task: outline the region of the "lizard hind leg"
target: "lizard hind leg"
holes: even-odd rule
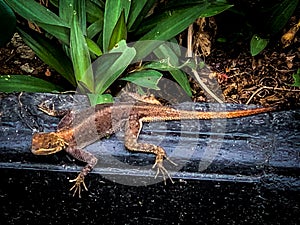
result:
[[[129,121],[129,124],[127,124],[127,128],[125,132],[125,139],[124,143],[126,148],[131,151],[143,152],[147,153],[151,153],[156,155],[156,159],[153,168],[157,167],[157,171],[155,177],[156,179],[159,174],[162,174],[165,185],[166,184],[166,180],[168,177],[173,184],[174,182],[171,176],[170,175],[166,168],[164,167],[163,162],[164,158],[168,160],[170,162],[175,165],[177,165],[168,158],[165,151],[162,147],[147,143],[138,143],[137,141],[140,131],[142,123],[141,122]]]

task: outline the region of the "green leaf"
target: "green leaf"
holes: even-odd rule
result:
[[[252,38],[250,42],[250,51],[252,56],[255,56],[261,52],[267,45],[269,41],[268,39],[264,39],[255,34]]]
[[[103,16],[104,14],[102,8],[104,8],[105,7],[98,3],[102,1],[87,0],[85,1],[86,5],[86,12],[87,22],[89,23],[93,23],[101,18],[103,22]],[[68,21],[68,25],[69,24],[71,23],[71,17],[68,15],[71,15],[73,13],[73,5],[70,5],[70,3],[74,0],[64,0],[59,2],[58,0],[50,0],[51,4],[59,8],[60,7],[59,11],[60,10],[66,10],[63,14],[59,13],[60,17],[66,21]],[[70,10],[72,10],[72,12],[66,13]]]
[[[33,22],[38,22],[50,24],[58,26],[63,26],[68,27],[68,24],[54,13],[37,2],[33,0],[18,0],[20,1],[12,0],[5,0],[6,3],[15,11],[20,15],[26,19]]]
[[[98,59],[94,61],[92,66],[94,75],[95,84],[95,93],[98,94],[103,94],[104,92],[118,77],[114,77],[113,75],[115,71],[113,71],[110,69],[113,63],[114,62],[123,54],[121,53],[107,53],[102,55],[98,58]]]
[[[87,0],[86,5],[87,19],[88,23],[93,23],[98,20],[104,21],[104,15],[103,8],[105,7],[102,7],[95,2],[91,0]]]
[[[191,89],[188,79],[187,75],[181,70],[177,69],[178,70],[171,70],[169,71],[172,76],[176,81],[183,89],[187,94],[187,95],[191,97],[192,95]]]
[[[100,58],[93,63],[93,70],[94,68],[96,90],[95,93],[99,94],[103,94],[106,89],[121,75],[132,61],[135,56],[136,52],[134,48],[127,46],[124,40],[119,43],[117,47],[114,48],[107,54],[102,55]],[[102,59],[102,57],[109,57],[109,60]],[[111,56],[109,55],[114,54]]]
[[[61,47],[47,39],[43,37],[35,32],[31,32],[30,35],[18,27],[18,31],[24,41],[36,54],[41,60],[54,69],[59,73],[75,87],[76,85],[76,81],[74,75],[72,64],[72,63],[61,48]]]
[[[290,86],[300,87],[300,68],[299,70],[298,68],[297,73],[293,74],[294,83]]]
[[[87,25],[86,18],[86,5],[85,0],[73,0],[74,9],[76,13],[78,20],[78,24],[84,36],[85,34],[86,36],[86,28],[87,30],[86,23]]]
[[[89,50],[97,56],[103,55],[102,54],[102,52],[99,46],[92,40],[88,38],[86,38],[86,42],[89,49]]]
[[[200,4],[191,6],[187,8],[175,10],[166,11],[165,13],[161,14],[150,19],[143,25],[148,32],[141,37],[140,40],[168,40],[174,37],[185,29],[191,24],[199,17],[205,16],[209,14],[218,13],[219,11],[215,10],[211,10],[217,7],[206,2],[205,4]],[[140,43],[136,43],[135,48],[137,49],[137,53],[136,60],[142,59],[157,47],[157,43],[153,42],[144,42]],[[232,6],[230,5],[226,5],[226,9]],[[208,8],[211,6],[213,8]],[[225,9],[225,7],[221,9]]]
[[[69,43],[66,34],[69,34],[69,28],[68,24],[54,13],[49,10],[33,0],[24,0],[20,1],[10,0],[5,0],[6,3],[17,13],[26,19],[37,24],[39,26],[55,37],[67,44]]]
[[[175,68],[173,67],[165,60],[161,60],[159,61],[153,61],[149,63],[146,63],[143,67],[143,69],[150,69],[164,71],[169,71]]]
[[[206,7],[205,13],[201,14],[201,17],[210,17],[220,13],[234,6],[230,4],[225,0],[208,0],[210,1],[204,0],[180,0],[182,1],[174,0],[169,0],[168,3],[167,8],[176,9],[180,9],[190,7],[195,7],[202,6]]]
[[[147,15],[156,2],[156,0],[131,0],[131,6],[128,20],[127,25],[128,23],[128,30],[134,30],[139,26],[142,21]]]
[[[234,6],[217,0],[212,0],[208,1],[206,0],[196,1],[192,4],[188,3],[179,4],[182,2],[176,0],[175,2],[171,3],[168,2],[167,8],[161,9],[158,14],[154,14],[146,18],[142,23],[142,25],[137,31],[136,29],[135,35],[139,36],[143,35],[147,35],[146,37],[142,37],[142,40],[168,40],[175,36],[187,27],[197,19],[196,18],[213,16],[226,10]],[[158,38],[154,39],[148,37],[158,37],[164,34],[164,31],[166,31],[166,36],[172,36],[169,38]],[[171,32],[176,34],[170,35]],[[178,27],[175,26],[178,25]]]
[[[169,71],[172,76],[177,82],[185,91],[189,96],[192,96],[192,94],[188,79],[186,75],[183,71],[180,70],[179,59],[180,55],[178,55],[179,51],[176,52],[172,49],[176,49],[177,43],[166,42],[158,47],[158,48],[154,50],[154,54],[160,59],[165,59],[165,60],[170,66],[171,67]]]
[[[59,6],[59,0],[50,0],[50,3],[56,7],[58,8]]]
[[[91,24],[87,29],[87,37],[91,39],[93,38],[103,30],[103,19],[104,18],[100,19]]]
[[[131,82],[135,84],[143,87],[152,89],[156,90],[160,90],[160,89],[157,85],[159,81],[163,75],[159,72],[154,70],[145,70],[141,71],[135,72],[123,78],[121,78],[121,80],[125,80]]]
[[[1,29],[0,36],[0,47],[5,45],[12,37],[14,32],[15,32],[16,26],[16,18],[13,12],[10,7],[7,6],[3,1],[4,0],[0,0],[0,21],[6,21],[0,23],[0,31]]]
[[[70,41],[70,29],[66,27],[59,26],[48,24],[37,22],[35,23],[40,27],[44,29],[50,34],[57,38],[59,40],[66,45],[69,45]]]
[[[176,68],[179,66],[179,57],[171,48],[172,43],[168,42],[165,42],[165,43],[161,45],[153,51],[154,53],[160,60],[165,59],[166,61],[171,67]]]
[[[103,8],[105,7],[105,0],[88,0],[91,2],[98,6],[98,7]]]
[[[59,14],[62,19],[70,26],[71,26],[72,22],[72,16],[75,10],[78,19],[78,23],[80,28],[84,35],[86,34],[86,5],[85,0],[64,0],[59,2]]]
[[[118,43],[122,40],[126,40],[127,36],[127,30],[125,21],[125,17],[124,10],[123,10],[115,27],[112,33],[112,35],[110,40],[109,47],[107,48],[111,49]]]
[[[76,13],[74,14],[73,14],[71,30],[70,35],[70,50],[75,76],[78,83],[80,82],[84,84],[84,85],[89,91],[93,93],[94,91],[94,82],[92,70],[91,65],[91,61],[88,47],[84,36],[79,26]]]
[[[109,94],[100,94],[102,95],[96,94],[88,94],[89,100],[91,104],[91,106],[98,105],[96,104],[110,103],[114,102],[113,96]]]
[[[23,91],[30,92],[59,92],[63,91],[63,88],[59,86],[53,84],[44,80],[26,75],[0,75],[0,92],[5,92],[9,93],[14,92],[19,92]]]
[[[117,23],[120,17],[122,11],[124,10],[125,14],[125,21],[127,21],[128,15],[130,8],[130,1],[126,0],[107,0],[105,5],[103,34],[103,50],[105,53],[109,51],[109,46],[111,37]]]
[[[265,23],[265,27],[270,33],[270,35],[273,35],[277,33],[282,30],[285,25],[291,17],[296,8],[299,3],[299,0],[283,0],[276,4],[269,10],[271,10],[271,14],[267,19]]]
[[[59,1],[58,5],[59,13],[59,17],[62,19],[70,26],[72,22],[72,16],[69,15],[73,15],[74,8],[73,4],[73,0],[62,0],[64,1]]]

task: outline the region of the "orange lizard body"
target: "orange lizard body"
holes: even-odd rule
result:
[[[77,159],[86,162],[87,164],[73,181],[75,183],[71,190],[74,189],[74,195],[77,191],[80,197],[81,189],[81,184],[87,190],[84,180],[85,176],[93,169],[97,162],[97,158],[93,155],[83,149],[85,147],[93,143],[102,138],[110,135],[122,128],[125,128],[125,136],[124,143],[126,148],[132,151],[136,151],[155,154],[156,158],[155,163],[153,167],[157,167],[157,174],[162,173],[164,180],[168,176],[172,180],[169,174],[163,165],[163,158],[168,159],[165,151],[162,147],[147,143],[142,143],[138,142],[138,137],[142,127],[142,122],[181,120],[203,119],[226,118],[231,118],[242,117],[275,110],[272,108],[261,108],[224,112],[207,112],[180,110],[173,108],[156,104],[140,103],[135,105],[122,103],[116,104],[103,104],[75,113],[71,111],[66,114],[60,122],[55,132],[43,133],[34,133],[32,140],[32,152],[37,155],[47,155],[55,153],[59,151],[64,150]]]

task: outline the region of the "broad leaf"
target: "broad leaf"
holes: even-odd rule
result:
[[[91,24],[87,29],[87,37],[91,39],[93,38],[103,30],[103,19],[104,18],[100,19]]]
[[[179,64],[179,60],[181,56],[177,54],[179,53],[181,54],[180,51],[175,52],[174,49],[177,50],[175,47],[179,45],[174,43],[169,42],[165,42],[167,43],[160,45],[155,51],[154,49],[154,53],[160,60],[164,59],[169,66],[171,67],[169,71],[172,76],[177,82],[185,91],[189,96],[193,96],[191,90],[187,76],[181,69]]]
[[[294,83],[290,86],[300,87],[300,68],[299,70],[298,68],[297,73],[293,74]]]
[[[147,15],[156,2],[156,0],[131,0],[131,6],[128,20],[127,24],[128,28],[128,30],[134,30],[139,26],[142,21]]]
[[[180,9],[188,7],[197,7],[202,6],[206,7],[205,13],[201,14],[201,17],[210,17],[220,13],[234,6],[230,4],[229,5],[227,0],[181,0],[182,1],[174,0],[169,0],[168,3],[167,8],[172,9]]]
[[[72,16],[75,11],[77,16],[79,26],[84,35],[86,35],[86,5],[85,0],[64,0],[59,2],[59,14],[62,19],[63,19],[70,27],[72,23]]]
[[[98,45],[92,40],[88,38],[86,38],[86,42],[89,50],[94,54],[99,57],[100,56],[102,55],[102,52]]]
[[[188,79],[187,75],[181,70],[177,69],[175,70],[171,70],[169,71],[172,76],[176,81],[184,90],[187,94],[187,95],[191,97],[192,95],[191,89]]]
[[[231,7],[231,5],[226,4],[225,6],[223,2],[221,6],[217,4],[212,4],[206,1],[201,1],[201,4],[195,4],[191,6],[184,8],[173,10],[168,10],[163,13],[157,14],[159,15],[154,15],[150,18],[144,23],[140,34],[145,34],[139,40],[168,40],[172,38],[184,30],[198,18],[203,17],[210,15],[214,15],[222,11]],[[138,43],[134,46],[138,49],[137,53],[136,60],[142,59],[157,47],[156,43],[150,42],[144,46],[145,43]]]
[[[264,39],[260,37],[257,35],[253,35],[253,36],[250,42],[250,51],[252,56],[254,56],[260,53],[267,45],[269,41],[268,39]]]
[[[84,35],[86,35],[86,30],[87,28],[86,23],[87,25],[86,16],[86,5],[85,0],[73,0],[74,2],[74,9],[77,13],[78,17],[78,20],[79,26]]]
[[[127,21],[128,15],[130,8],[130,1],[126,0],[107,0],[105,6],[104,18],[103,37],[103,50],[104,52],[108,52],[110,50],[109,47],[110,42],[113,31],[120,17],[122,11],[124,10],[125,14],[125,21]]]
[[[141,71],[135,72],[123,78],[121,78],[121,80],[125,80],[131,82],[135,84],[143,87],[152,89],[156,90],[160,90],[161,89],[157,86],[160,79],[162,78],[163,74],[160,73],[160,72],[153,70],[145,70]]]
[[[7,6],[3,1],[4,0],[0,0],[0,21],[4,21],[0,23],[0,31],[1,29],[0,36],[0,47],[5,45],[8,41],[9,42],[12,37],[14,32],[15,32],[16,26],[16,18],[13,12],[10,7]]]
[[[63,0],[58,2],[59,16],[62,19],[70,26],[72,22],[72,16],[69,15],[73,15],[74,8],[73,4],[73,0]]]
[[[17,13],[26,19],[37,24],[39,26],[66,44],[68,43],[68,39],[65,35],[69,33],[69,28],[68,24],[54,13],[49,10],[33,0],[22,0],[18,1],[12,0],[5,0],[6,3]]]
[[[165,62],[167,59],[167,62],[171,67],[178,68],[179,64],[179,59],[180,55],[177,55],[173,50],[171,47],[172,45],[173,44],[169,42],[165,42],[165,43],[161,45],[153,51],[154,53],[158,58],[158,59],[163,60],[164,58]]]
[[[105,90],[120,76],[131,63],[136,53],[135,49],[127,46],[125,41],[121,41],[118,45],[119,46],[114,48],[107,54],[103,55],[97,60],[93,63],[93,69],[95,76],[95,83],[96,87],[95,89],[95,93],[100,94],[104,93]],[[108,60],[104,60],[106,58],[111,58]],[[106,57],[104,58],[102,60],[102,57]]]
[[[20,15],[26,19],[33,22],[38,22],[50,24],[60,26],[64,26],[68,27],[68,24],[54,13],[37,2],[33,0],[17,0],[19,1],[13,0],[5,0],[6,3],[15,11]]]
[[[115,27],[112,33],[111,39],[110,40],[109,47],[107,48],[111,49],[118,43],[122,40],[126,40],[127,36],[127,30],[125,20],[125,15],[124,10],[123,10]]]
[[[161,60],[159,61],[154,61],[147,63],[143,66],[143,69],[150,69],[164,71],[169,71],[175,68],[173,67],[169,64],[167,60]]]
[[[20,92],[24,91],[29,92],[56,92],[63,91],[63,88],[59,86],[53,84],[44,80],[26,75],[0,75],[0,92],[8,92],[6,93],[15,92]]]
[[[113,75],[115,71],[111,71],[110,69],[114,62],[118,60],[118,58],[122,55],[121,51],[120,53],[108,53],[101,55],[98,59],[93,62],[92,67],[94,76],[95,84],[95,93],[98,94],[103,94],[103,92],[119,77],[113,77]]]
[[[265,25],[265,29],[269,32],[270,32],[270,35],[273,35],[277,33],[281,30],[282,30],[285,25],[291,17],[296,8],[299,3],[299,0],[284,0],[280,1],[279,2],[269,9],[271,10],[270,15],[267,19],[266,17]]]
[[[87,21],[90,23],[92,23],[98,20],[104,20],[104,11],[103,13],[104,6],[101,6],[96,3],[96,2],[100,2],[98,1],[87,0],[86,3]]]
[[[96,94],[88,94],[89,99],[91,106],[93,106],[97,104],[110,103],[114,102],[113,96],[109,94],[100,94],[102,95]]]
[[[37,25],[42,28],[46,30],[47,32],[55,37],[63,43],[63,44],[68,45],[69,45],[70,41],[70,29],[66,27],[53,25],[49,24],[42,23],[40,22],[36,22]]]
[[[93,75],[91,67],[91,61],[88,47],[84,36],[79,26],[76,13],[73,16],[70,37],[70,50],[75,76],[78,83],[82,82],[87,89],[91,92],[93,93],[94,91],[94,82]]]

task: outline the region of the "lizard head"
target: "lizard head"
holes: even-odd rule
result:
[[[68,146],[68,143],[58,136],[53,132],[49,133],[37,133],[33,134],[32,143],[32,148],[31,150],[33,154],[40,155],[47,155],[55,153],[62,150]]]

